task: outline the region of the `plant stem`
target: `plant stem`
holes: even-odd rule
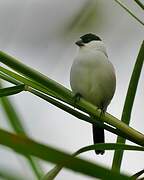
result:
[[[16,133],[19,134],[27,136],[26,130],[25,129],[20,118],[19,119],[18,113],[17,113],[15,108],[14,107],[14,106],[7,97],[2,97],[1,99],[0,97],[0,102],[2,105],[4,111],[7,117],[7,119],[9,123]],[[28,156],[25,156],[34,173],[38,180],[42,175],[42,170],[40,166],[36,160],[32,158],[33,157],[26,155]],[[13,81],[16,85],[17,83],[14,79],[14,82],[12,78],[11,81],[10,78],[5,76],[5,79],[9,80],[12,82]],[[26,85],[22,84],[18,84],[17,86],[21,86],[23,87]],[[2,87],[1,85],[0,83],[0,87]],[[6,89],[8,88],[3,88]],[[3,76],[4,78],[4,75]]]
[[[115,134],[125,138],[127,138],[127,137],[124,133],[117,129],[111,127],[98,121],[96,121],[90,117],[84,114],[79,111],[78,111],[75,109],[71,108],[71,107],[64,104],[53,98],[49,97],[49,96],[42,93],[28,86],[27,86],[26,90],[35,95],[50,103],[63,110],[67,112],[80,119],[90,123],[92,124],[96,124],[98,126],[102,127],[108,131]],[[17,85],[20,83],[15,80],[11,79],[11,77],[7,77],[7,75],[3,74],[2,78],[7,81]],[[128,140],[133,141],[129,136],[128,139]]]
[[[127,93],[123,110],[121,119],[125,124],[129,125],[131,116],[132,109],[135,97],[138,84],[140,75],[144,60],[144,40],[143,42],[140,49],[135,65],[133,71],[129,85]],[[112,168],[118,171],[120,171],[121,164],[123,155],[123,150],[115,151],[113,162]],[[118,136],[117,141],[117,143],[123,143],[125,144],[126,139],[123,138]]]
[[[57,95],[56,98],[58,98],[64,102],[68,103],[68,104],[73,106],[75,105],[75,107],[76,108],[86,113],[95,117],[96,119],[99,118],[101,111],[95,106],[88,102],[82,98],[76,104],[74,102],[73,96],[72,92],[63,86],[58,84],[58,83],[48,78],[37,71],[30,68],[25,65],[14,58],[0,51],[0,62],[1,62],[19,72],[25,76],[31,78],[34,83],[35,81],[34,77],[37,80],[41,87],[41,89],[45,88],[45,92],[46,91],[46,87],[51,92]],[[132,139],[132,141],[140,145],[144,146],[144,135],[135,130],[111,115],[107,113],[105,113],[105,115],[101,117],[101,120],[115,127],[127,136],[127,137]]]
[[[55,163],[58,164],[63,165],[69,169],[73,170],[77,172],[80,172],[86,175],[88,175],[92,177],[96,177],[102,179],[108,179],[127,180],[131,178],[127,176],[110,170],[106,168],[102,167],[98,165],[79,158],[75,158],[72,156],[59,150],[57,150],[49,146],[46,146],[30,139],[24,136],[16,135],[8,132],[4,130],[0,129],[0,144],[11,148],[17,152],[26,155],[30,155],[38,157],[49,162]],[[66,162],[72,162],[70,163],[64,163]]]
[[[144,22],[139,19],[139,18],[134,15],[134,13],[127,8],[126,5],[124,5],[121,1],[117,0],[113,0],[117,3],[124,9],[135,19],[141,24],[144,26]]]
[[[144,11],[144,4],[139,0],[133,0],[141,7]]]

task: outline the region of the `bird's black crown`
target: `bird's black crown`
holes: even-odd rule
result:
[[[95,34],[89,33],[90,34],[86,34],[80,37],[80,38],[83,42],[84,43],[88,43],[92,41],[101,41],[101,39],[97,36]]]

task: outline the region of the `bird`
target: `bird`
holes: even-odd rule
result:
[[[113,65],[109,60],[107,55],[106,48],[104,43],[100,37],[92,33],[89,33],[82,36],[81,36],[79,40],[74,43],[79,47],[75,57],[72,64],[70,72],[70,85],[75,97],[78,96],[83,98],[94,105],[98,108],[101,109],[101,112],[105,113],[110,102],[114,95],[116,87],[116,76],[115,69]],[[93,124],[92,126],[93,134],[93,138],[94,144],[100,143],[104,143],[105,141],[104,129],[101,127],[96,126],[98,125]],[[95,150],[96,155],[97,154],[104,154],[104,150]]]

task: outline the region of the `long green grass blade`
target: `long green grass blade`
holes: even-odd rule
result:
[[[98,121],[94,121],[96,120],[91,118],[91,117],[84,114],[79,111],[75,110],[77,109],[70,108],[72,107],[65,105],[67,104],[64,104],[61,102],[42,93],[30,88],[28,88],[28,91],[41,98],[52,104],[61,109],[67,112],[80,119],[90,123],[92,124],[96,124],[97,126],[102,127],[106,130],[115,134],[119,135],[123,137],[126,137],[126,135],[118,130],[109,126]]]
[[[7,55],[1,51],[0,52],[0,62],[1,62],[8,66],[12,68],[16,71],[19,72],[25,76],[30,78],[34,82],[36,79],[44,91],[43,87],[44,87],[50,90],[51,92],[56,94],[57,96],[55,97],[69,104],[70,105],[74,105],[74,101],[72,92],[64,87],[65,86],[60,85],[54,81],[48,78],[37,71],[30,68],[25,65],[14,58],[10,57],[12,56]],[[101,117],[101,120],[105,122],[110,125],[111,125],[115,127],[122,132],[128,137],[132,139],[132,141],[138,144],[143,146],[144,144],[144,135],[135,130],[111,115],[107,113],[105,113],[105,115]],[[75,104],[75,107],[80,110],[81,110],[86,113],[90,114],[94,117],[96,117],[96,122],[98,117],[98,120],[101,112],[93,105],[82,98],[81,97],[80,101]],[[0,71],[7,74],[7,71],[9,70],[2,70],[5,68],[0,67]],[[11,76],[10,74],[7,75]]]
[[[55,167],[45,174],[43,178],[40,180],[54,180],[59,173],[63,167],[62,165],[56,165]]]
[[[130,179],[128,176],[117,173],[110,170],[102,167],[100,166],[78,158],[74,158],[74,157],[68,154],[61,151],[55,149],[49,146],[46,146],[42,144],[38,143],[34,141],[29,138],[25,137],[26,136],[15,135],[4,130],[0,129],[0,144],[11,148],[17,152],[21,154],[28,155],[36,156],[37,157],[50,162],[58,164],[65,165],[66,168],[88,175],[92,177],[95,177],[103,179],[110,179],[125,180]],[[66,162],[71,162],[67,164]]]
[[[72,155],[75,156],[77,156],[82,153],[84,153],[88,151],[95,150],[123,150],[138,151],[144,151],[144,147],[135,146],[122,144],[118,143],[120,144],[116,143],[118,144],[112,143],[98,143],[100,144],[96,144],[84,147],[80,149]],[[47,173],[46,174],[43,178],[42,180],[52,180],[56,177],[63,167],[62,165],[56,165],[54,168]],[[70,163],[69,161],[68,163]]]
[[[21,83],[13,78],[8,76],[9,75],[3,74],[5,73],[0,72],[0,79],[2,79],[16,85],[20,85]]]
[[[14,58],[1,51],[0,52],[0,62],[1,62],[23,75],[41,84],[42,84],[55,92],[59,92],[60,95],[62,95],[66,96],[66,94],[63,94],[64,90],[63,92],[63,86],[58,83],[57,83],[51,79],[50,79],[46,76],[35,70],[20,62]],[[70,93],[70,91],[68,91],[64,93]]]
[[[40,92],[35,90],[30,87],[27,87],[27,91],[28,91],[41,98],[52,104],[69,113],[80,119],[84,120],[85,121],[93,124],[94,123],[98,126],[102,127],[108,131],[118,135],[125,138],[128,138],[128,140],[132,140],[130,138],[125,135],[123,134],[125,133],[123,133],[117,129],[111,127],[107,125],[100,122],[96,121],[90,117],[80,112],[75,109],[71,108],[71,107],[66,105],[61,102],[57,101],[57,100],[46,95]],[[4,79],[14,84],[19,84],[16,80],[16,82],[11,79],[11,77],[5,77],[5,76],[4,74]]]
[[[130,81],[126,97],[124,106],[121,121],[129,125],[131,116],[132,109],[134,101],[137,88],[139,80],[139,79],[141,72],[144,60],[144,41],[143,41],[134,67]],[[123,155],[123,151],[121,150],[117,151],[115,151],[113,162],[112,168],[118,171],[120,171],[121,164]],[[125,143],[126,140],[124,138],[120,137],[117,138],[117,143]]]
[[[25,135],[26,137],[26,131],[23,124],[22,123],[21,119],[19,118],[18,113],[17,113],[15,108],[14,107],[14,106],[7,97],[2,97],[1,99],[0,97],[0,101],[7,117],[7,119],[10,124],[16,133]],[[36,160],[29,156],[26,156],[27,159],[30,165],[38,179],[41,177],[42,173],[41,167],[40,167],[36,161]]]
[[[56,95],[57,94],[53,92],[53,94],[51,90],[46,87],[45,87],[40,84],[36,82],[31,80],[19,75],[19,74],[16,73],[5,68],[0,66],[0,70],[1,72],[0,76],[1,78],[6,80],[12,83],[17,84],[19,82],[20,82],[28,86],[30,86],[40,91],[42,91],[42,92],[55,97]],[[13,78],[10,80],[9,77]],[[15,79],[15,82],[12,80]],[[6,74],[7,76],[7,77],[5,76]]]
[[[135,174],[130,178],[133,180],[139,179],[137,178],[142,175],[143,173],[144,175],[144,169],[140,171]]]
[[[16,94],[21,92],[25,90],[25,85],[23,84],[19,84],[21,85],[17,85],[13,87],[4,88],[0,88],[0,97],[8,96]]]
[[[122,137],[127,138],[131,141],[130,137],[128,137],[122,132],[117,129],[113,128],[112,127],[102,123],[98,121],[96,121],[89,116],[86,115],[75,109],[71,108],[71,107],[66,105],[61,102],[57,101],[57,100],[46,95],[30,87],[27,87],[27,91],[28,91],[41,98],[52,104],[65,111],[80,119],[93,124],[94,123],[98,126],[102,127],[106,130]],[[10,78],[12,77],[7,77],[4,73],[2,77],[5,80],[14,84],[19,84],[19,82],[14,79],[14,82],[13,79]]]
[[[129,14],[142,25],[144,26],[144,22],[137,17],[130,9],[125,6],[127,5],[125,5],[119,0],[113,0],[120,5],[127,13],[128,11],[128,15]]]
[[[133,0],[141,7],[144,11],[144,3],[143,3],[139,0]]]
[[[78,155],[85,152],[93,150],[123,150],[138,151],[144,151],[144,147],[137,146],[127,145],[126,145],[122,143],[98,143],[100,144],[96,144],[84,147],[79,150],[74,154],[77,155]]]

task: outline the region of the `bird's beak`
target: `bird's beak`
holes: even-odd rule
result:
[[[80,41],[77,41],[74,43],[80,47],[85,45],[84,44],[82,40],[78,40]]]

